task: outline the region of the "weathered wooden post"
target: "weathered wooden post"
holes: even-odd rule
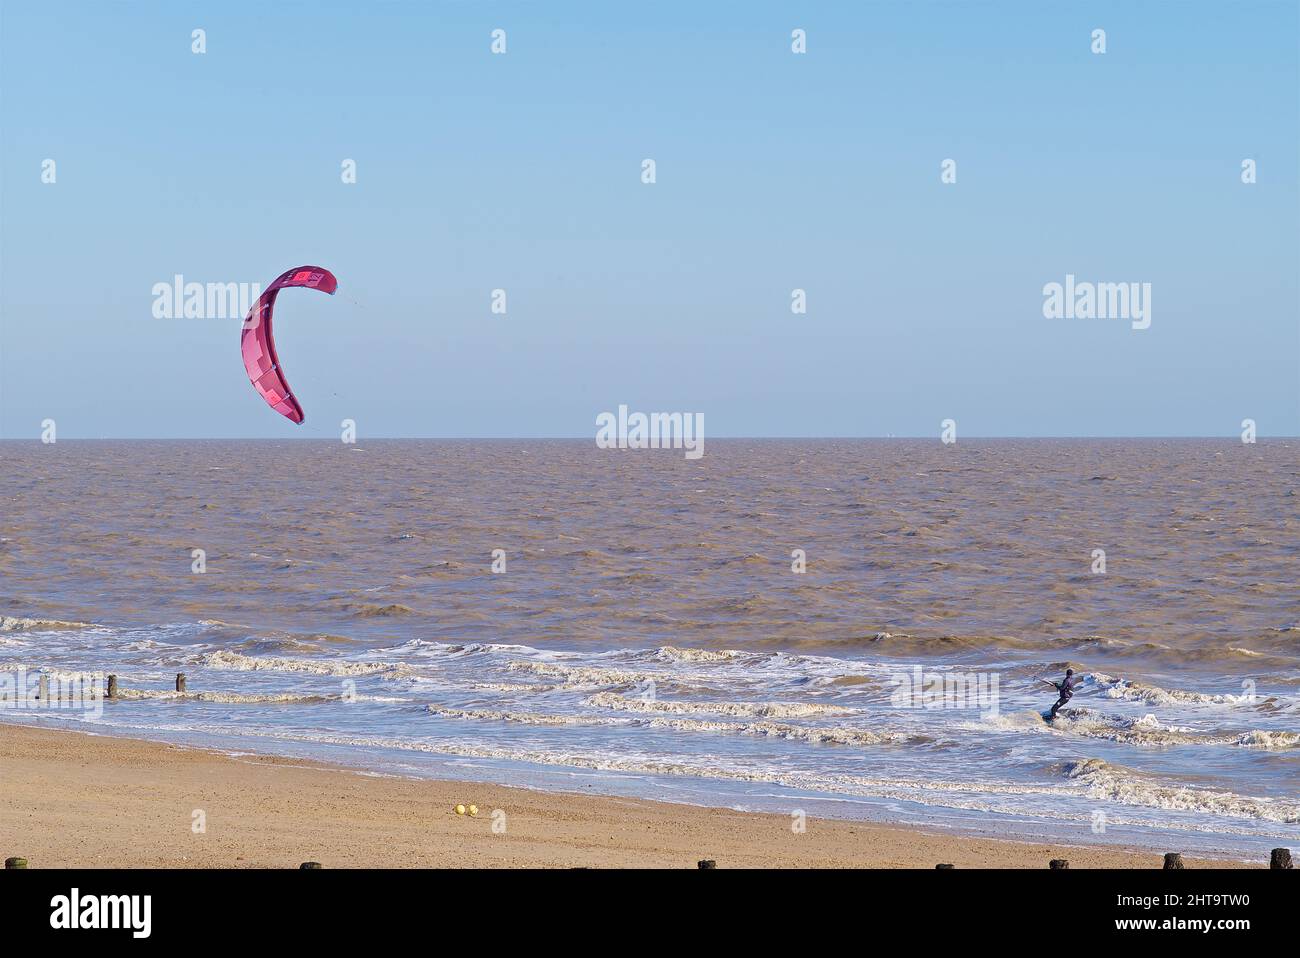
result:
[[[117,675],[109,675],[107,679],[107,698],[111,700],[117,697]]]
[[[299,866],[299,870],[313,870],[322,869],[323,867],[321,863],[312,861],[304,862]]]
[[[716,869],[716,860],[700,860],[697,865],[698,869],[704,870],[707,869]]]
[[[936,870],[941,870],[954,869],[954,865],[950,863],[940,863],[935,866]]]
[[[1270,869],[1293,869],[1292,857],[1289,848],[1276,848],[1271,851],[1270,865]]]
[[[176,678],[175,690],[179,693],[186,693],[186,675],[183,673],[177,673]]]
[[[1164,856],[1164,870],[1181,870],[1185,867],[1180,853],[1166,853]]]
[[[5,870],[22,869],[28,869],[28,860],[20,857],[10,857],[5,860]]]
[[[48,674],[41,674],[39,677],[39,689],[38,696],[42,703],[48,702],[50,694],[50,683]]]
[[[1049,868],[1052,870],[1064,870],[1069,869],[1069,861],[1062,859],[1052,859],[1049,863]]]

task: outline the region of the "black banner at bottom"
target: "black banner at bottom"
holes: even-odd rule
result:
[[[199,940],[218,927],[227,947],[248,936],[248,943],[337,946],[352,941],[374,943],[374,935],[448,933],[488,936],[493,943],[516,937],[530,944],[565,933],[661,936],[686,929],[667,927],[683,921],[691,928],[681,944],[738,944],[737,939],[765,939],[788,923],[805,940],[824,928],[828,936],[843,936],[847,921],[857,935],[901,932],[968,937],[981,929],[1029,936],[1025,943],[1048,941],[1065,929],[1075,942],[1100,932],[1120,938],[1178,941],[1194,935],[1226,946],[1258,933],[1281,935],[1294,928],[1282,912],[1294,908],[1299,884],[1294,870],[1120,870],[750,871],[705,868],[694,872],[565,870],[551,871],[170,870],[8,870],[0,874],[0,918],[8,945],[63,939],[80,944],[163,942],[172,945]]]

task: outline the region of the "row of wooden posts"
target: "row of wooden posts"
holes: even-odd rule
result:
[[[107,680],[106,698],[115,700],[118,696],[118,680],[116,675],[108,675]],[[39,690],[38,697],[42,700],[48,700],[50,692],[48,675],[42,674],[39,678]],[[184,673],[177,673],[175,687],[176,691],[182,693],[186,692],[186,677]]]
[[[7,870],[22,869],[28,869],[28,862],[27,858],[11,857],[5,860],[4,868]],[[318,862],[304,862],[299,866],[299,870],[322,869],[323,865]]]
[[[1274,848],[1271,852],[1269,865],[1270,869],[1281,869],[1288,870],[1293,868],[1293,864],[1290,849],[1286,848]],[[1181,853],[1170,853],[1164,855],[1163,870],[1181,870],[1185,868]],[[1070,865],[1069,861],[1064,859],[1051,859],[1049,863],[1049,869],[1054,870],[1069,869]],[[936,869],[954,869],[955,865],[948,863],[941,863],[936,865]],[[706,863],[700,862],[700,868],[706,867]]]
[[[118,696],[118,677],[115,675],[107,675],[106,699],[116,699]],[[179,693],[186,693],[186,683],[187,681],[185,673],[177,673],[175,681],[175,691]],[[42,695],[47,694],[46,690],[46,686],[42,685]],[[48,681],[46,677],[42,675],[42,682]]]

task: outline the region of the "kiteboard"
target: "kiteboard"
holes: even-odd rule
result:
[[[1039,713],[1041,718],[1049,725],[1053,723],[1051,710],[1050,708]],[[1051,687],[1059,693],[1060,688],[1056,683],[1043,679],[1039,679],[1038,681]]]

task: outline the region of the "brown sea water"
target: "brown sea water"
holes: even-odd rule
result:
[[[709,440],[699,461],[675,451],[600,451],[589,441],[0,442],[0,668],[115,670],[137,697],[104,710],[100,725],[136,734],[318,754],[421,774],[476,774],[557,787],[584,786],[757,807],[809,806],[834,813],[999,826],[1010,832],[1138,842],[1172,828],[1205,846],[1229,849],[1300,830],[1300,441],[1198,440]],[[997,677],[998,708],[927,708],[897,700],[898,677],[914,669]],[[1038,718],[1067,664],[1087,678],[1065,714],[1051,727]],[[177,669],[210,700],[161,698]],[[340,705],[349,679],[361,701]],[[194,550],[203,549],[206,572],[193,572]],[[505,572],[493,573],[494,550],[504,550]]]

